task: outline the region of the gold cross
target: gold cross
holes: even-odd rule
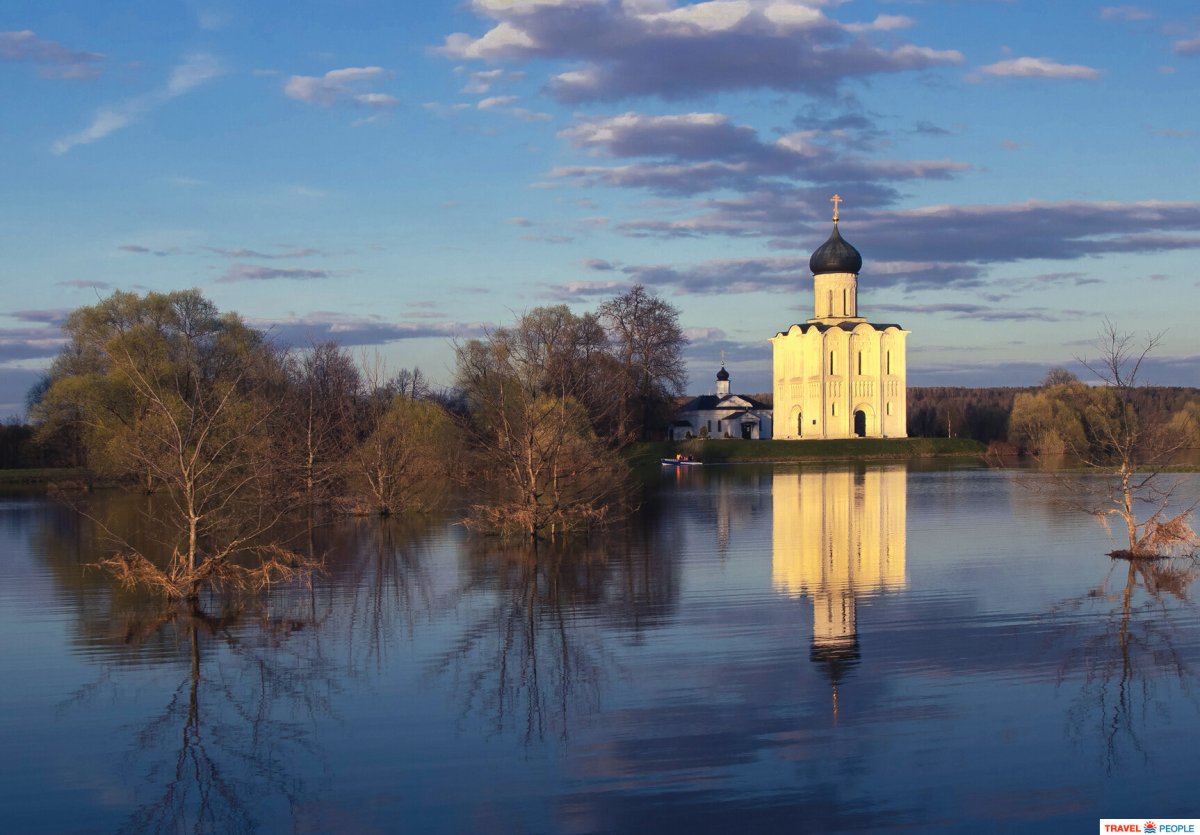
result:
[[[833,221],[836,222],[839,220],[839,204],[844,200],[836,193],[831,199],[831,201],[834,205],[833,217]]]
[[[724,367],[725,363],[725,352],[723,349],[721,352],[721,366]]]

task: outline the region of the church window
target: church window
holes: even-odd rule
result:
[[[860,351],[857,356],[857,373],[862,376],[862,352]]]
[[[886,373],[891,374],[891,353],[889,349],[886,355],[886,364],[887,368]]]
[[[706,421],[706,427],[711,433],[712,426],[712,422],[713,421],[710,420]]]
[[[889,401],[886,405],[886,414],[890,416],[892,413],[892,405]]]
[[[834,352],[831,350],[829,358],[829,372],[831,375],[836,373],[835,371],[835,367]]]
[[[829,290],[827,294],[827,299],[828,315],[831,316],[833,315],[833,303],[832,290]]]
[[[847,298],[847,290],[843,287],[843,315],[848,315]]]
[[[836,416],[836,404],[832,404],[831,407],[831,414],[832,416]]]

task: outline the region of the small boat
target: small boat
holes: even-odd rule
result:
[[[678,455],[673,458],[660,458],[662,466],[700,466],[703,462],[694,460],[691,455]]]

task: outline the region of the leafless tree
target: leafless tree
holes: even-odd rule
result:
[[[360,374],[352,356],[334,342],[323,342],[314,345],[291,362],[289,368],[292,420],[287,428],[295,437],[292,447],[299,460],[300,476],[306,498],[311,503],[337,495],[346,459],[355,442],[357,401],[361,383]]]
[[[687,341],[678,323],[678,310],[664,300],[650,293],[640,284],[604,303],[599,310],[600,318],[608,333],[617,368],[610,385],[619,410],[616,423],[616,437],[620,443],[647,437],[650,429],[666,420],[675,397],[683,392],[688,380],[681,352]]]

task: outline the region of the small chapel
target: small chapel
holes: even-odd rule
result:
[[[822,439],[859,437],[894,438],[907,436],[906,395],[906,337],[910,332],[895,324],[871,323],[859,315],[857,300],[858,277],[863,262],[860,253],[839,234],[839,208],[842,198],[834,194],[833,229],[828,239],[811,254],[809,265],[814,277],[813,317],[776,334],[770,340],[773,346],[773,438],[778,439]]]

